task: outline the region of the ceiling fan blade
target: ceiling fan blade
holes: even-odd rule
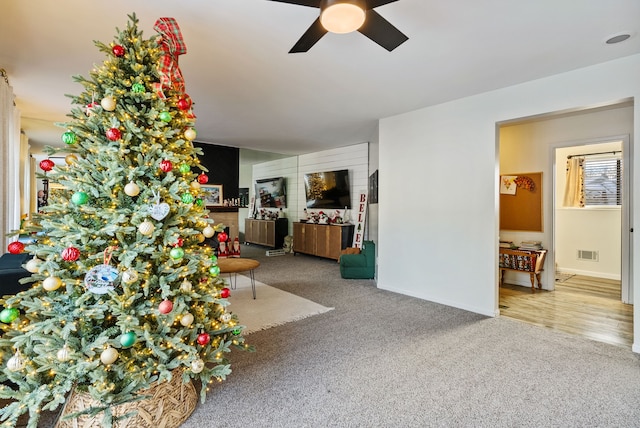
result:
[[[299,5],[303,6],[314,7],[319,8],[321,0],[270,0],[273,1]],[[397,0],[393,0],[391,1],[395,1]]]
[[[393,50],[409,38],[379,14],[373,10],[367,10],[365,22],[358,31],[389,51]]]
[[[371,9],[384,5],[398,1],[399,0],[367,0],[367,9]]]
[[[327,30],[322,26],[320,22],[320,18],[317,18],[313,23],[296,43],[288,53],[293,53],[306,52],[319,40],[327,33]]]

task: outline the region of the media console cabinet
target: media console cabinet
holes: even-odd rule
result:
[[[275,220],[267,220],[251,219],[247,218],[245,221],[245,242],[261,245],[278,249],[283,247],[285,237],[288,233],[288,219],[284,218],[279,218]]]
[[[353,238],[354,229],[354,225],[327,225],[311,223],[293,222],[293,246],[294,254],[301,253],[338,260],[343,249],[351,246]]]
[[[538,288],[541,288],[540,278],[540,274],[543,270],[544,263],[547,250],[527,250],[500,248],[499,251],[500,287],[503,283],[505,270],[509,270],[529,273],[532,289],[535,289],[535,282],[537,279]]]

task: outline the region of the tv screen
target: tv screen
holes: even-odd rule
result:
[[[286,184],[284,176],[277,178],[261,179],[256,181],[256,196],[257,206],[261,208],[286,208]]]
[[[304,180],[305,182],[306,208],[340,209],[346,207],[351,209],[351,201],[349,175],[348,170],[340,170],[334,171],[305,174]]]

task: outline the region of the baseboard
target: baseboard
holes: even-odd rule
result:
[[[632,346],[632,351],[635,353],[639,353],[640,355],[640,345],[635,343]]]
[[[621,281],[621,274],[609,274],[600,272],[596,272],[583,270],[562,268],[558,266],[557,271],[566,274],[570,274],[586,276],[605,279],[616,280]]]

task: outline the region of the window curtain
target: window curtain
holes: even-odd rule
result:
[[[6,234],[20,228],[20,209],[21,205],[20,192],[20,150],[21,146],[20,129],[20,118],[19,111],[15,105],[13,90],[9,83],[6,71],[0,68],[0,157],[1,161],[0,166],[0,232],[0,254],[5,253],[8,243],[17,239],[17,237],[7,238]]]
[[[572,157],[567,159],[566,174],[565,188],[563,204],[564,207],[584,207],[584,157]]]

